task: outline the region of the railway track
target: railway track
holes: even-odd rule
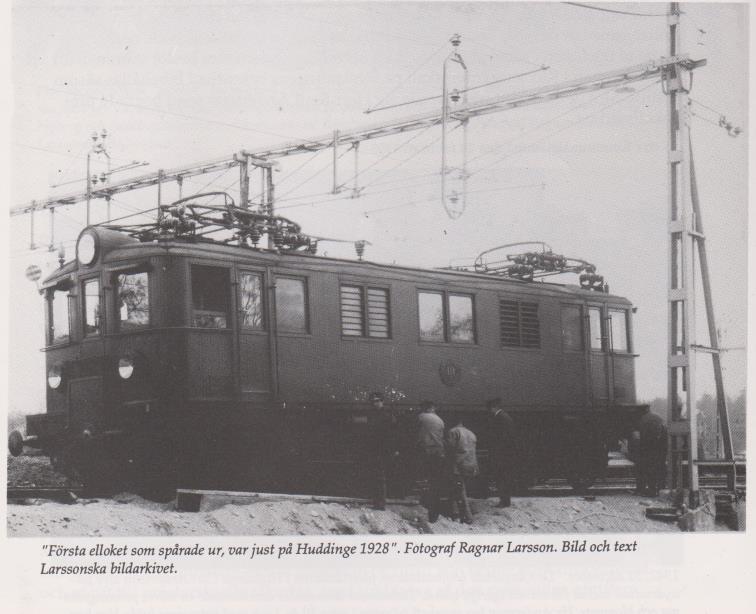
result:
[[[626,491],[636,491],[636,480],[633,476],[626,477],[610,477],[598,479],[595,484],[586,490],[584,494],[615,494]],[[566,495],[575,492],[565,479],[550,479],[541,484],[529,488],[527,492],[532,496],[551,496]],[[700,476],[699,481],[700,489],[727,491],[727,479],[723,476]],[[736,483],[736,490],[745,494],[746,486],[745,476],[738,476]]]
[[[7,500],[10,502],[31,499],[44,499],[67,503],[74,503],[84,492],[84,488],[50,487],[10,486],[7,489]]]
[[[81,487],[7,486],[7,501],[14,502],[32,499],[43,499],[68,503],[72,503],[82,496],[87,496],[85,489]],[[634,492],[636,488],[636,480],[632,473],[632,465],[619,464],[613,467],[610,464],[610,475],[597,480],[595,484],[580,494],[589,496],[618,494]],[[565,479],[550,479],[528,489],[526,496],[542,496],[551,497],[576,495],[576,492]],[[699,485],[703,489],[727,492],[727,480],[725,476],[708,474],[699,476]],[[736,489],[738,496],[745,496],[746,482],[744,470],[737,474]],[[280,494],[275,495],[259,493],[257,497],[280,497],[302,498],[304,496]],[[357,498],[342,498],[346,501],[357,504],[365,503],[365,500]]]

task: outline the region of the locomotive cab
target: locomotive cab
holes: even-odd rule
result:
[[[155,272],[161,265],[161,257],[141,245],[139,241],[114,230],[90,226],[81,233],[77,242],[75,260],[65,264],[43,281],[40,291],[46,303],[46,345],[44,349],[47,375],[46,413],[27,416],[27,436],[22,443],[40,448],[49,455],[55,467],[97,489],[118,487],[115,477],[144,471],[145,455],[153,444],[145,434],[155,430],[154,422],[166,419],[164,403],[156,385],[162,368],[160,344],[154,333],[162,315],[154,309],[156,297]]]

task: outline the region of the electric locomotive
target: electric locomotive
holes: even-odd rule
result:
[[[486,265],[471,270],[423,269],[374,263],[360,259],[346,260],[315,255],[316,243],[289,220],[236,207],[230,199],[223,205],[199,205],[197,196],[161,208],[158,223],[139,226],[94,225],[80,232],[74,261],[64,263],[40,285],[46,304],[47,412],[27,417],[26,436],[11,432],[8,447],[16,455],[27,445],[42,449],[56,466],[96,490],[111,490],[130,483],[149,493],[170,492],[177,486],[294,492],[362,494],[370,393],[381,391],[406,440],[393,476],[399,483],[412,455],[412,413],[423,399],[434,399],[446,421],[460,414],[478,437],[482,468],[486,467],[488,397],[501,397],[520,431],[521,481],[526,485],[540,478],[563,476],[578,488],[587,486],[606,469],[607,447],[632,430],[640,412],[635,396],[632,306],[628,300],[608,293],[593,268],[580,266],[582,286],[532,281],[533,257],[557,273],[567,265],[549,252],[509,262],[508,276]],[[226,238],[211,241],[208,228]],[[270,250],[258,246],[267,237]]]

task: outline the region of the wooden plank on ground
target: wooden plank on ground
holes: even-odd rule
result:
[[[362,505],[370,505],[371,501],[367,499],[350,497],[320,495],[233,491],[194,489],[177,489],[177,510],[198,512],[204,500],[226,499],[232,502],[248,503],[257,502],[295,501],[306,504],[313,503],[336,503]],[[386,503],[394,505],[414,505],[413,501],[390,499]]]

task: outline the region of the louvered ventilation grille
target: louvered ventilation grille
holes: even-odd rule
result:
[[[500,300],[500,328],[501,342],[502,346],[519,347],[540,347],[540,326],[538,316],[538,303],[529,303],[507,300]]]

